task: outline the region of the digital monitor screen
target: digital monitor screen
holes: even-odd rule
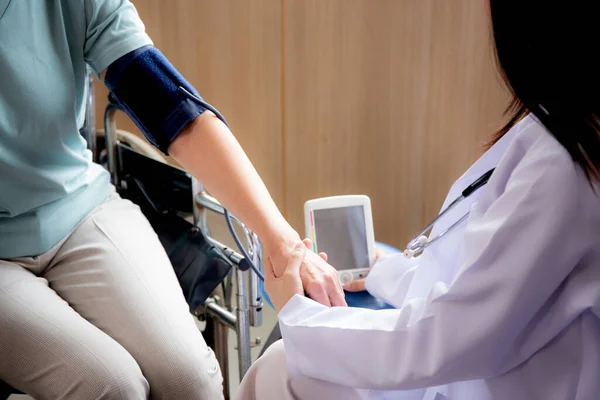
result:
[[[328,256],[328,263],[338,270],[354,269],[359,268],[370,268],[369,261],[365,222],[364,210],[363,206],[352,206],[326,209],[318,209],[313,211],[315,232],[318,252],[325,252]]]

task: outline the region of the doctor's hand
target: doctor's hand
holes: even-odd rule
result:
[[[348,284],[344,285],[343,289],[350,292],[356,292],[365,291],[366,289],[366,278],[361,278],[363,279],[359,279],[349,282]],[[378,248],[376,250],[376,254],[375,259],[377,262],[382,255],[382,251]]]
[[[326,306],[347,306],[342,286],[338,278],[338,274],[337,270],[327,263],[327,255],[323,253],[316,254],[311,250],[313,245],[311,239],[304,239],[303,242],[307,249],[304,262],[301,267],[300,273],[306,294],[312,299]]]
[[[326,261],[326,257],[319,256],[311,250],[312,244],[311,240],[306,239],[302,241],[297,240],[291,248],[292,251],[286,250],[283,256],[280,251],[278,256],[274,256],[267,251],[268,256],[267,259],[270,264],[267,268],[273,267],[273,276],[277,278],[283,276],[286,266],[290,263],[293,258],[294,251],[299,247],[306,247],[302,263],[300,267],[300,276],[303,289],[303,293],[312,299],[326,306],[346,306],[345,296],[341,285],[339,281],[337,271],[330,265]]]
[[[265,288],[277,312],[279,312],[295,294],[304,295],[304,290],[300,274],[300,270],[305,260],[305,256],[309,252],[303,243],[298,243],[294,249],[290,254],[286,268],[281,276],[276,276],[272,262],[269,259],[265,269]]]

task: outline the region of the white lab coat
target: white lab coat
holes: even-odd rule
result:
[[[382,258],[373,268],[367,280],[367,290],[399,309],[378,311],[353,308],[328,308],[301,296],[294,296],[278,315],[290,373],[318,379],[318,386],[361,388],[351,398],[370,399],[477,400],[600,399],[600,321],[598,316],[600,301],[600,199],[567,152],[532,116],[523,120],[474,164],[451,188],[446,203],[491,167],[497,167],[488,184],[459,205],[435,226],[433,234],[459,219],[470,208],[469,219],[414,260],[396,254]],[[327,394],[328,398],[347,398],[351,396]],[[310,399],[323,398],[317,389]],[[310,385],[307,378],[301,386]]]

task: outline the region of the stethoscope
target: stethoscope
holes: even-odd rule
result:
[[[435,218],[420,232],[408,243],[406,248],[403,253],[408,259],[416,256],[423,252],[426,248],[441,238],[465,220],[466,220],[470,213],[470,210],[458,220],[443,231],[431,239],[425,235],[434,225],[434,224],[458,204],[467,198],[488,182],[495,168],[492,168],[472,183],[462,191],[461,195],[454,200]]]

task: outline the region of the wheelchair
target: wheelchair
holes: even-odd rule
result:
[[[230,398],[228,335],[230,329],[234,331],[237,339],[238,369],[240,381],[252,364],[251,349],[254,342],[250,336],[250,326],[257,327],[262,325],[262,298],[261,283],[242,255],[212,237],[207,214],[212,213],[225,217],[225,211],[218,201],[209,195],[198,181],[186,172],[167,163],[159,151],[134,135],[117,129],[115,117],[120,108],[113,103],[109,103],[105,109],[104,122],[104,137],[104,150],[100,139],[90,137],[88,141],[98,144],[96,161],[106,166],[111,176],[111,181],[123,198],[128,198],[138,204],[155,229],[170,257],[192,313],[201,321],[207,322],[203,334],[206,342],[214,351],[223,375],[225,400]],[[262,269],[261,244],[256,235],[236,220],[243,233],[246,243],[246,251],[253,263]],[[199,247],[200,257],[193,264],[189,262],[190,249],[180,249],[183,258],[182,263],[172,257],[173,250],[183,238],[193,238],[184,242],[183,246]],[[205,255],[211,251],[219,262],[205,265],[212,258]],[[205,273],[199,276],[193,271],[203,268]],[[161,225],[166,217],[166,230]],[[192,271],[191,279],[184,275]],[[180,232],[171,231],[178,226]],[[132,194],[132,190],[137,191],[138,195]]]

